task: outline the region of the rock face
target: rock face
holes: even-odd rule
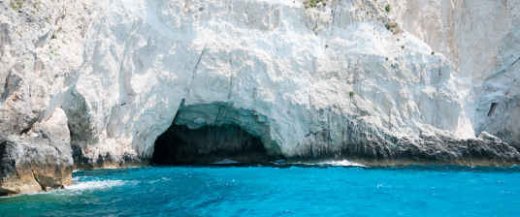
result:
[[[2,138],[0,142],[0,161],[1,165],[0,176],[3,180],[0,180],[0,195],[29,192],[33,192],[50,188],[58,188],[71,183],[71,176],[73,164],[71,153],[70,140],[67,125],[67,120],[64,112],[58,107],[49,119],[35,123],[29,131],[25,132],[21,135],[12,135]]]
[[[116,167],[146,162],[154,156],[157,137],[176,129],[186,133],[172,134],[182,138],[201,137],[193,145],[216,133],[243,138],[230,141],[229,147],[217,142],[214,150],[233,150],[238,146],[246,150],[258,150],[258,140],[262,145],[266,155],[291,159],[346,158],[380,164],[399,162],[420,163],[507,164],[520,162],[519,95],[519,4],[514,1],[434,1],[416,0],[388,2],[368,0],[341,1],[327,0],[315,5],[301,1],[258,0],[222,1],[197,0],[175,1],[118,0],[114,1],[10,1],[0,2],[0,83],[0,120],[1,192],[14,193],[60,186],[69,182],[72,160],[77,167]],[[204,144],[195,149],[185,149],[195,157],[212,149],[210,144]]]
[[[61,108],[61,99],[67,89],[71,87],[69,75],[83,63],[81,51],[83,44],[82,38],[86,34],[88,25],[91,20],[86,3],[71,4],[61,1],[1,1],[0,6],[0,87],[0,118],[0,195],[43,190],[59,187],[70,183],[73,164],[72,157],[70,134],[68,126],[70,120]],[[71,16],[65,11],[81,13],[81,16]]]
[[[463,104],[466,112],[471,119],[472,125],[477,134],[483,131],[487,131],[496,135],[519,148],[520,133],[519,119],[518,88],[520,56],[520,2],[516,0],[498,1],[459,1],[446,0],[436,1],[410,0],[408,1],[394,1],[390,3],[395,8],[391,13],[403,26],[406,30],[425,41],[436,51],[444,54],[452,61],[460,91],[464,96]]]

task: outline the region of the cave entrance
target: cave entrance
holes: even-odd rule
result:
[[[264,145],[261,138],[250,133],[240,126],[240,121],[244,121],[249,123],[253,123],[252,126],[248,126],[248,130],[258,131],[265,127],[251,120],[256,120],[254,113],[249,113],[242,111],[236,111],[227,105],[202,105],[186,107],[182,107],[178,112],[171,126],[155,140],[152,164],[159,165],[194,165],[215,164],[219,165],[236,164],[266,164],[273,160],[273,155],[269,154]]]

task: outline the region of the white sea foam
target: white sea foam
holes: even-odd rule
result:
[[[100,181],[92,181],[78,182],[72,185],[68,186],[65,187],[65,190],[79,191],[90,190],[97,190],[106,189],[114,187],[121,186],[125,184],[125,181],[119,180],[104,180]]]
[[[91,190],[99,190],[108,189],[114,187],[120,186],[135,182],[131,182],[119,180],[105,180],[87,181],[81,182],[77,177],[73,179],[74,184],[67,186],[63,189],[57,189],[49,191],[44,191],[31,193],[27,193],[12,195],[7,197],[15,197],[27,195],[31,196],[35,195],[52,194],[68,194],[72,193],[74,194],[78,193],[82,191]]]
[[[355,162],[347,160],[328,160],[326,161],[321,161],[314,163],[312,163],[312,165],[325,166],[333,166],[350,167],[367,167],[367,166],[360,163]]]

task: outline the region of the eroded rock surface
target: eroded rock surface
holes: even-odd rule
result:
[[[1,165],[0,176],[0,195],[32,192],[54,188],[60,188],[71,183],[71,175],[73,166],[72,153],[70,145],[70,140],[65,113],[61,109],[57,108],[53,114],[47,119],[36,123],[26,132],[21,135],[11,135],[1,138],[0,143],[0,161]]]

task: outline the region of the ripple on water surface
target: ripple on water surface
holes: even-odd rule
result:
[[[43,193],[0,198],[0,216],[103,216],[112,215],[135,216],[388,216],[520,216],[520,173],[518,169],[421,168],[380,169],[376,168],[342,167],[293,167],[283,168],[261,167],[151,167],[138,169],[79,171],[74,173],[75,184],[61,190]]]

